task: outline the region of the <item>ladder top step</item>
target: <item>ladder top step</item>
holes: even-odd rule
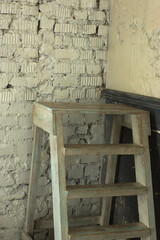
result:
[[[67,186],[68,195],[68,199],[85,198],[95,197],[95,198],[99,197],[118,196],[128,196],[141,195],[146,194],[147,190],[147,187],[139,183],[120,183],[116,184],[108,184],[84,185],[77,185]]]
[[[136,114],[146,112],[146,111],[129,106],[121,104],[88,104],[70,103],[64,103],[46,102],[38,102],[40,103],[35,103],[36,106],[39,106],[47,109],[53,111],[59,111],[65,113],[79,112],[82,113],[93,113],[120,114]]]
[[[132,238],[140,237],[141,238],[146,237],[150,235],[150,230],[148,227],[141,223],[132,223],[132,224],[114,225],[112,227],[112,225],[105,227],[99,226],[101,227],[87,227],[71,228],[69,232],[70,238],[72,240],[87,240],[85,239],[91,240],[89,239],[96,240],[106,240],[108,237],[109,239]]]
[[[73,156],[80,155],[78,156],[96,155],[132,155],[137,154],[135,155],[142,154],[143,154],[144,150],[143,146],[136,144],[79,144],[81,145],[75,144],[69,144],[64,146],[65,148],[65,155],[68,156]]]

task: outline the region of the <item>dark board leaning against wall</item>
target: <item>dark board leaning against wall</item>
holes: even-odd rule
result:
[[[150,112],[151,124],[152,133],[149,138],[150,150],[151,161],[152,175],[153,186],[154,196],[155,212],[157,231],[157,239],[160,239],[160,230],[159,226],[160,222],[160,145],[160,99],[134,94],[127,93],[113,90],[105,90],[104,93],[107,103],[120,103],[133,106],[142,109],[146,110]],[[123,197],[121,198],[114,198],[112,206],[112,213],[111,222],[115,224],[122,222],[134,222],[138,221],[137,201],[135,197]],[[135,181],[134,165],[134,161],[132,156],[126,159],[125,155],[118,158],[118,162],[116,178],[117,182],[131,181]],[[131,130],[126,128],[122,128],[120,141],[123,143],[132,141],[132,135]],[[112,121],[107,119],[107,126],[109,126],[109,121]],[[110,139],[106,139],[107,142]]]

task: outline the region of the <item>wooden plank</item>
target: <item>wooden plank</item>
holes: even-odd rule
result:
[[[131,238],[142,237],[140,238],[146,237],[150,235],[150,229],[143,224],[141,223],[134,223],[130,224],[125,224],[116,226],[116,225],[104,227],[100,226],[101,227],[89,227],[75,228],[71,228],[69,232],[71,240],[103,240],[110,239]]]
[[[149,122],[148,120],[149,116],[147,112],[146,114],[142,114],[137,116],[132,115],[133,135],[133,139],[134,143],[143,144],[144,146],[144,154],[140,156],[136,155],[135,158],[135,164],[136,176],[137,182],[147,186],[148,190],[147,194],[143,196],[138,196],[138,202],[139,218],[141,222],[142,222],[151,229],[151,235],[148,237],[142,239],[145,240],[155,240],[157,239],[156,235],[155,222],[155,215],[154,211],[153,194],[152,183],[151,170],[150,157],[148,140],[148,136]]]
[[[56,113],[56,133],[57,135],[53,136],[55,135],[50,134],[50,138],[51,160],[51,173],[52,183],[53,205],[54,227],[55,239],[62,240],[68,240],[68,224],[67,205],[67,201],[66,180],[66,176],[65,165],[64,152],[63,131],[63,115],[60,113]]]
[[[143,146],[136,144],[103,144],[105,145],[97,144],[85,144],[77,145],[79,144],[75,144],[73,145],[65,145],[65,155],[68,156],[74,156],[79,155],[79,156],[98,155],[130,155],[139,154],[143,154]]]
[[[127,196],[142,195],[146,193],[147,192],[147,188],[144,186],[138,183],[119,183],[117,184],[107,184],[101,185],[103,184],[91,185],[79,185],[73,186],[75,185],[69,186],[67,186],[68,195],[68,199],[81,198],[88,198],[95,197],[95,198],[99,197],[118,196]]]
[[[55,115],[53,114],[51,109],[48,109],[46,108],[42,105],[36,103],[34,104],[33,113],[33,121],[34,125],[35,125],[47,132],[53,134],[55,133],[55,119],[52,118],[55,118]]]
[[[24,228],[25,232],[31,236],[32,237],[33,237],[34,225],[34,220],[36,204],[36,197],[38,185],[38,179],[40,167],[40,163],[41,147],[42,131],[40,128],[36,127],[34,129],[34,133],[33,150],[32,155],[31,168],[29,185],[28,200],[27,204],[26,217]]]
[[[107,184],[111,184],[115,182],[115,178],[117,163],[117,156],[113,155],[114,156],[110,155],[108,157],[107,163],[107,167],[105,179],[105,183]],[[102,203],[101,215],[100,224],[101,226],[105,225],[109,225],[111,210],[112,201],[112,197],[106,197],[108,198],[103,198]],[[119,142],[121,130],[122,120],[122,116],[119,116],[115,115],[113,119],[111,136],[110,143],[113,144],[118,144]],[[108,130],[107,128],[106,131]]]
[[[23,229],[22,232],[22,236],[21,234],[22,240],[33,240],[33,238],[31,238]]]
[[[145,111],[135,108],[126,105],[118,104],[89,104],[71,103],[62,103],[44,102],[40,102],[36,104],[38,104],[46,108],[47,109],[51,109],[54,111],[59,111],[63,113],[71,113],[75,112],[84,113],[94,113],[111,114],[136,114],[144,112]]]
[[[69,220],[69,226],[77,226],[94,225],[98,225],[100,221],[100,216],[88,216],[86,217],[70,217]],[[48,229],[53,228],[53,219],[39,219],[41,220],[36,220],[35,223],[35,229]]]

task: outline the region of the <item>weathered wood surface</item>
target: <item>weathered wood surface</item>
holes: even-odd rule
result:
[[[70,103],[63,103],[45,102],[40,102],[35,104],[40,105],[45,108],[49,110],[51,109],[56,112],[57,111],[59,111],[63,113],[71,113],[75,112],[84,113],[93,113],[112,114],[136,114],[144,112],[145,111],[136,108],[130,107],[126,105],[118,104],[88,104]]]
[[[142,239],[145,240],[155,240],[158,238],[156,237],[155,220],[154,208],[153,197],[152,182],[151,171],[150,158],[149,149],[148,138],[149,120],[148,122],[149,117],[148,113],[144,113],[146,114],[136,115],[138,116],[132,115],[132,117],[133,139],[134,143],[141,144],[143,144],[144,148],[144,154],[142,155],[136,155],[135,158],[135,162],[136,178],[137,182],[138,182],[148,187],[148,193],[142,196],[138,196],[138,202],[139,218],[141,222],[142,222],[151,229],[151,235],[148,237]]]
[[[40,128],[36,127],[35,128],[34,133],[33,150],[32,155],[31,168],[29,185],[28,200],[27,204],[26,217],[24,228],[25,232],[31,236],[32,237],[33,237],[34,225],[34,221],[36,205],[36,198],[38,186],[38,179],[40,167],[40,160],[41,150],[40,152],[41,147],[42,131]]]
[[[106,240],[125,238],[132,238],[141,237],[143,240],[143,237],[146,237],[150,235],[150,229],[143,224],[141,223],[134,223],[132,224],[125,224],[116,226],[112,225],[114,226],[101,227],[103,226],[97,227],[73,228],[69,230],[70,238],[72,240]]]
[[[106,174],[105,179],[105,183],[107,184],[111,184],[115,182],[115,178],[117,163],[117,155],[110,155],[108,156]],[[106,197],[108,198],[103,198],[102,203],[101,215],[100,224],[102,227],[105,223],[105,225],[109,225],[110,215],[111,213],[112,197]],[[121,130],[122,121],[122,117],[120,114],[119,116],[115,115],[113,119],[112,126],[112,130],[111,135],[110,144],[118,144],[119,142]]]
[[[22,234],[21,238],[22,236],[22,240],[33,240],[33,238],[31,238],[23,229]]]
[[[33,121],[34,125],[35,125],[49,133],[54,134],[55,132],[55,114],[53,114],[51,109],[46,108],[42,105],[34,103],[36,104],[34,104],[33,113]]]
[[[116,196],[127,196],[142,195],[146,193],[147,192],[147,188],[144,186],[138,183],[121,183],[117,184],[108,184],[100,185],[102,184],[92,185],[79,185],[73,186],[75,185],[69,186],[67,186],[68,195],[68,199],[81,198],[101,197]]]
[[[100,221],[100,216],[88,216],[84,217],[70,217],[69,220],[69,226],[71,227],[80,226],[95,225],[99,225]],[[48,229],[53,228],[53,219],[39,219],[41,220],[36,220],[35,223],[35,229]]]
[[[103,144],[105,145],[97,144],[85,144],[77,145],[79,144],[76,144],[72,145],[65,145],[65,155],[68,156],[74,156],[78,155],[82,156],[95,155],[128,155],[139,154],[143,154],[143,147],[142,145],[134,144]]]
[[[51,171],[52,185],[53,203],[54,227],[55,239],[60,240],[68,240],[68,222],[67,205],[67,201],[66,180],[66,176],[65,165],[64,152],[63,131],[63,115],[60,113],[56,113],[56,134],[58,135],[54,135],[50,134],[50,138],[51,160]]]

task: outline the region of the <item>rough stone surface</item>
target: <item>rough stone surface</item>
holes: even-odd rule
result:
[[[108,5],[108,0],[99,1],[93,0],[57,0],[53,1],[47,0],[0,0],[0,159],[1,163],[0,172],[0,239],[5,240],[21,240],[21,233],[24,223],[26,207],[28,195],[28,188],[32,150],[33,127],[32,120],[33,102],[37,101],[74,102],[102,102],[101,93],[106,76],[107,60],[106,61],[108,18],[109,14]],[[96,114],[92,115],[79,115],[72,114],[64,116],[64,142],[72,144],[81,144],[99,142],[101,137],[103,139],[103,120],[102,116]],[[43,217],[48,218],[52,217],[52,210],[50,160],[50,156],[48,135],[44,133],[43,140],[41,158],[41,166],[37,199],[36,218]],[[91,157],[85,157],[67,158],[66,163],[66,168],[67,184],[86,184],[99,183],[100,175],[100,171],[101,157],[93,156]],[[96,214],[99,210],[99,199],[91,200],[83,200],[77,199],[68,203],[68,211],[69,215],[79,215]],[[49,240],[47,230],[36,234],[35,239],[40,240]]]

